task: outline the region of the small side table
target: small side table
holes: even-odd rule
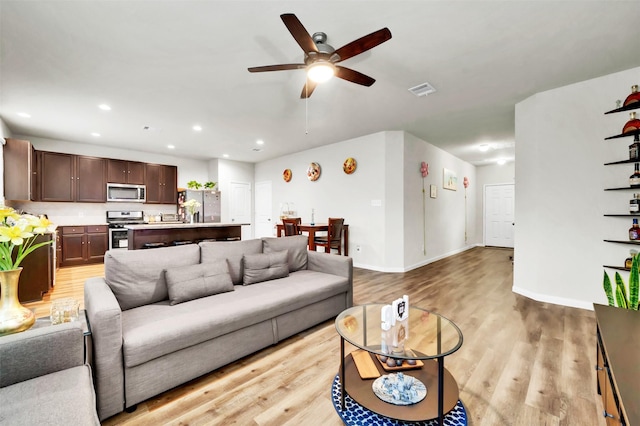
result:
[[[84,355],[85,363],[92,365],[92,351],[91,328],[89,320],[86,314],[86,310],[83,309],[79,311],[79,316],[78,320],[82,326],[84,337]],[[32,328],[32,329],[52,326],[50,316],[43,317],[37,318]]]

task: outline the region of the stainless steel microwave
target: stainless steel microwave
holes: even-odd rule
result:
[[[107,202],[146,202],[146,186],[144,185],[123,184],[113,183],[107,183]]]

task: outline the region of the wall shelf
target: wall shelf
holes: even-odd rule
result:
[[[639,213],[635,213],[617,214],[604,214],[605,217],[640,217],[640,211]]]
[[[606,139],[604,140],[609,140],[614,139],[631,136],[640,135],[640,130],[636,130],[634,131],[617,135],[604,138]]]
[[[616,243],[625,244],[636,245],[640,245],[640,240],[611,240],[605,239],[604,242]]]
[[[640,159],[631,159],[627,160],[623,160],[614,162],[605,163],[604,166],[611,165],[628,164],[632,164],[638,162],[640,162]]]
[[[623,267],[618,266],[604,265],[603,265],[604,268],[612,269],[616,270],[625,271],[629,271],[631,270]]]
[[[606,114],[604,115],[608,114],[620,112],[627,111],[640,108],[640,102],[635,102],[625,106],[603,113]]]
[[[629,186],[629,187],[609,188],[606,188],[603,190],[608,191],[627,190],[639,190],[640,192],[640,187],[633,187]]]

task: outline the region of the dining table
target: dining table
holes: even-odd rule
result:
[[[298,225],[299,231],[304,232],[308,234],[308,249],[312,251],[316,250],[315,238],[316,232],[328,232],[328,223],[316,223],[312,224],[308,223],[303,223]],[[342,236],[343,252],[345,256],[348,256],[348,243],[349,225],[344,223],[343,228]],[[284,225],[281,223],[277,223],[276,237],[280,237],[284,236]]]

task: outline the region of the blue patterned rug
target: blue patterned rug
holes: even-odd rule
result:
[[[353,426],[438,426],[438,419],[433,419],[428,421],[414,422],[407,422],[393,419],[374,413],[363,407],[355,401],[347,394],[345,398],[345,411],[340,410],[341,396],[339,375],[336,375],[332,385],[332,401],[335,409],[346,425]],[[462,402],[459,399],[454,409],[444,416],[444,425],[449,426],[467,426],[467,415],[466,410]]]

